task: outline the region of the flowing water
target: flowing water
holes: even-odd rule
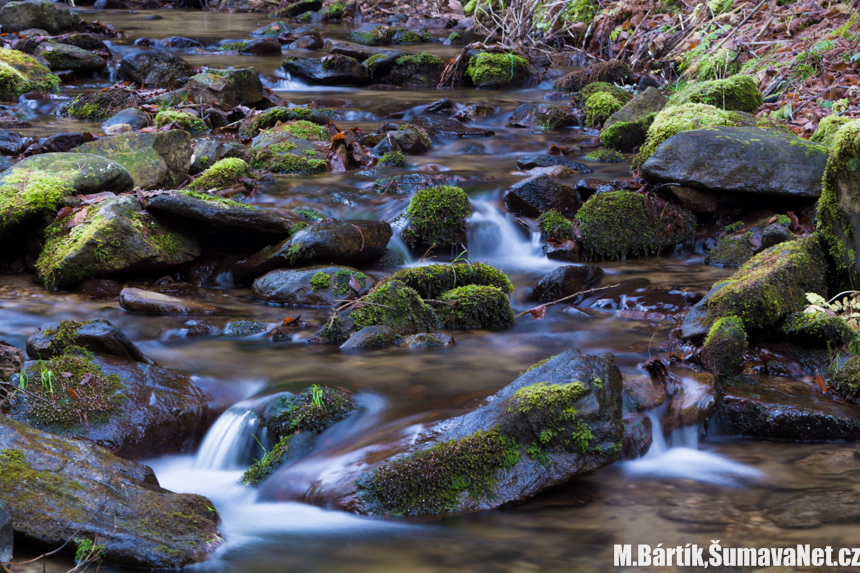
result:
[[[293,499],[300,499],[309,480],[333,476],[373,444],[374,437],[392,435],[407,442],[430,420],[475,402],[507,385],[532,363],[572,348],[591,353],[613,352],[624,374],[643,374],[640,365],[654,355],[666,354],[665,336],[675,324],[671,318],[685,307],[680,290],[705,290],[730,272],[703,265],[701,239],[680,253],[604,264],[603,285],[637,279],[624,290],[596,293],[575,306],[550,306],[543,321],[522,317],[511,330],[457,332],[454,346],[418,351],[395,349],[356,353],[308,345],[300,340],[316,329],[298,331],[293,342],[272,343],[262,335],[238,339],[185,337],[187,317],[131,316],[112,303],[91,302],[74,293],[48,294],[25,276],[0,276],[0,338],[18,346],[43,322],[106,317],[163,366],[193,373],[205,388],[230,396],[233,404],[209,431],[196,453],[148,461],[164,488],[207,495],[220,510],[225,543],[211,560],[193,567],[194,571],[268,572],[598,571],[612,569],[612,544],[706,545],[719,538],[724,546],[778,547],[802,543],[839,546],[857,544],[860,525],[825,525],[812,529],[780,529],[767,517],[800,494],[831,489],[860,491],[860,463],[852,456],[857,445],[768,443],[707,434],[697,427],[679,428],[666,438],[657,431],[647,456],[580,477],[519,506],[435,521],[414,521],[360,517],[297,502],[271,502],[264,486],[260,492],[238,484],[242,469],[269,444],[253,412],[278,392],[303,390],[313,383],[333,384],[355,392],[360,413],[326,431],[308,457],[281,470],[278,483],[288,483]],[[459,105],[482,102],[496,106],[497,113],[477,123],[496,132],[493,138],[455,140],[437,145],[400,172],[438,172],[457,177],[474,205],[468,236],[471,260],[502,266],[515,284],[514,306],[517,313],[532,306],[525,299],[529,287],[558,265],[541,254],[539,236],[503,209],[503,192],[520,177],[514,174],[517,155],[543,151],[552,143],[568,145],[594,136],[573,128],[549,133],[505,127],[508,116],[522,102],[541,101],[550,83],[517,91],[419,90],[384,91],[311,87],[279,71],[280,57],[212,55],[184,49],[177,52],[196,66],[256,66],[269,86],[292,105],[333,98],[346,101],[347,119],[337,125],[372,130],[385,119],[422,115],[427,104],[446,96]],[[279,178],[255,197],[254,203],[289,208],[310,205],[328,216],[397,219],[409,198],[367,191],[374,178],[353,173]],[[209,46],[246,39],[249,31],[271,22],[262,16],[163,10],[161,20],[141,20],[146,12],[84,11],[84,15],[124,30],[128,37],[110,42],[117,61],[138,37],[190,36]],[[274,324],[294,315],[317,325],[328,316],[322,309],[291,309],[254,303],[248,290],[223,282],[204,291],[206,299],[241,317]],[[51,115],[60,101],[83,89],[100,89],[111,83],[112,77],[82,81],[56,98],[31,103],[32,135],[100,128]],[[626,164],[590,164],[594,171],[588,178],[608,181],[629,174]],[[47,565],[51,571],[68,570],[69,558],[60,556]],[[429,49],[449,58],[457,49],[436,44]],[[345,37],[347,29],[331,26],[322,35]],[[648,414],[659,429],[662,409]],[[407,252],[396,237],[391,247]],[[105,564],[101,571],[121,571]]]

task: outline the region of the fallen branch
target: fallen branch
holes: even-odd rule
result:
[[[55,406],[52,402],[44,398],[21,387],[10,382],[0,381],[0,385],[12,387],[16,391],[22,392],[32,397],[40,400],[52,406]]]
[[[531,309],[527,310],[515,315],[515,319],[527,314],[531,314],[535,309],[540,309],[566,301],[581,295],[587,294],[620,286],[621,283],[605,286],[578,292],[554,301],[548,302]]]

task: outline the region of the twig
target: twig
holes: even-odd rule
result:
[[[8,386],[14,389],[14,390],[22,392],[27,394],[34,398],[41,400],[46,403],[53,406],[53,402],[50,401],[40,396],[10,382],[0,381],[0,385]]]
[[[577,292],[557,300],[545,303],[539,306],[545,306],[544,307],[557,304],[578,296],[612,288],[617,287],[621,285],[621,283],[616,283],[616,284],[600,287],[595,288],[584,291]],[[530,313],[531,309],[522,312],[514,316],[516,318],[523,316]]]
[[[840,85],[831,86],[824,90],[810,97],[805,99],[801,105],[794,110],[793,109],[793,114],[795,114],[801,110],[804,106],[830,91],[836,89],[852,89],[848,86]]]
[[[729,34],[720,41],[711,51],[712,53],[716,54],[719,48],[739,30],[761,7],[769,1],[767,0],[762,0],[737,26],[733,27]]]
[[[617,57],[620,59],[630,41],[636,33],[641,29],[642,25],[647,19],[653,10],[653,8],[647,12],[634,31],[630,34],[622,47],[619,51]]]

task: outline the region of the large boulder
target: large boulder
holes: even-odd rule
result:
[[[256,279],[253,283],[254,298],[263,302],[307,306],[332,306],[351,297],[361,297],[368,293],[374,281],[356,269],[348,267],[317,265],[315,266],[293,269],[281,269],[270,272]]]
[[[154,133],[127,133],[119,136],[104,138],[80,146],[72,152],[97,155],[114,161],[124,167],[132,177],[134,185],[142,189],[161,188],[175,188],[184,182],[189,169],[192,152],[189,133],[179,130],[171,130]]]
[[[93,319],[85,323],[74,321],[66,321],[43,324],[28,338],[26,347],[28,356],[32,359],[41,359],[45,360],[61,355],[71,347],[78,347],[93,352],[111,355],[148,364],[154,364],[153,360],[142,353],[137,346],[132,343],[125,334],[105,319]]]
[[[563,298],[584,290],[603,276],[604,272],[601,268],[595,265],[565,265],[542,277],[531,293],[530,299],[536,301],[551,301]]]
[[[60,82],[59,78],[55,75],[37,59],[25,53],[11,49],[0,49],[0,96],[0,100],[7,101],[16,101],[20,95],[33,90],[51,92],[57,90]]]
[[[845,280],[846,285],[860,284],[860,199],[860,120],[855,120],[841,126],[833,137],[833,144],[824,174],[822,194],[818,204],[818,229],[826,245],[828,253]]]
[[[146,199],[147,209],[156,212],[160,212],[205,223],[210,227],[220,229],[239,229],[272,235],[288,236],[292,227],[297,223],[298,217],[282,215],[276,212],[257,208],[235,201],[204,193],[180,191],[169,191]]]
[[[751,127],[713,127],[713,128],[682,132],[667,139],[648,159],[641,167],[642,176],[651,183],[678,183],[688,187],[721,193],[727,191],[758,195],[772,195],[816,200],[821,194],[822,178],[828,156],[828,148],[781,131]]]
[[[369,83],[371,79],[368,69],[356,59],[338,54],[331,54],[320,59],[295,56],[288,56],[282,63],[282,68],[291,74],[315,84],[326,85],[363,85]]]
[[[42,58],[48,62],[51,70],[69,70],[79,73],[91,73],[104,71],[108,64],[103,58],[92,52],[75,46],[60,43],[42,42],[34,52],[35,56]]]
[[[62,106],[60,110],[71,118],[89,121],[100,121],[108,118],[119,110],[131,109],[139,114],[143,114],[147,119],[145,127],[151,123],[145,113],[141,112],[134,108],[139,105],[142,99],[136,91],[122,87],[114,87],[101,91],[78,94],[72,101]],[[135,127],[135,121],[118,122],[117,123],[128,123],[130,127]]]
[[[619,459],[622,447],[621,375],[612,355],[588,356],[576,351],[567,351],[522,375],[471,413],[441,422],[415,437],[409,449],[381,457],[375,447],[373,459],[363,457],[342,470],[341,480],[319,480],[312,483],[304,499],[317,503],[328,503],[357,513],[383,515],[424,516],[478,511],[529,498],[545,489],[564,482],[581,473],[597,470]],[[263,498],[280,498],[285,496],[277,475],[260,491]]]
[[[46,153],[27,157],[0,175],[0,186],[5,182],[15,180],[21,172],[39,172],[63,179],[66,185],[73,190],[75,194],[90,194],[106,191],[117,193],[129,191],[134,187],[134,181],[128,171],[118,162],[97,154],[79,153]]]
[[[161,96],[162,100],[169,99],[173,95],[188,98],[196,102],[201,101],[212,104],[218,104],[227,109],[240,105],[252,106],[264,99],[263,87],[259,74],[254,67],[236,69],[209,69],[202,73],[192,76],[183,87],[172,94]]]
[[[382,256],[392,235],[391,225],[384,221],[358,220],[341,221],[332,219],[327,219],[308,226],[275,246],[269,247],[247,259],[236,263],[233,273],[234,280],[241,283],[246,283],[270,271],[283,267],[304,266],[315,263],[322,264],[354,264],[358,262],[377,259]]]
[[[604,128],[600,136],[601,140],[606,147],[625,152],[632,151],[644,142],[649,128],[657,114],[665,107],[667,100],[660,91],[653,87],[649,87],[643,92],[637,95],[609,117],[604,123]]]
[[[68,217],[50,226],[46,232],[45,246],[36,263],[37,275],[50,288],[56,288],[92,277],[139,270],[159,270],[191,261],[200,254],[200,246],[195,239],[160,223],[143,211],[136,197],[123,195],[86,207],[86,212],[77,225],[68,228]]]
[[[525,179],[514,184],[505,196],[505,204],[513,212],[532,216],[536,216],[553,209],[562,215],[574,216],[582,204],[578,193],[573,187],[566,185],[547,175],[540,175]]]
[[[195,71],[193,66],[181,58],[168,51],[160,49],[146,49],[129,53],[120,61],[119,70],[120,75],[125,79],[132,81],[145,87],[152,87],[173,88],[178,84],[178,80],[194,75]]]
[[[176,494],[160,488],[153,471],[148,467],[121,459],[93,443],[49,434],[7,417],[0,415],[0,504],[11,515],[16,534],[24,540],[54,549],[72,540],[95,540],[104,546],[104,557],[107,561],[141,567],[172,569],[205,559],[222,542],[217,528],[219,517],[210,501],[196,494]]]
[[[77,28],[80,19],[67,8],[58,5],[49,0],[27,0],[23,1],[8,2],[0,8],[0,26],[4,32],[18,32],[33,29],[45,30],[49,35],[56,35],[72,31]]]
[[[195,385],[189,375],[142,362],[107,354],[77,354],[74,352],[34,362],[28,362],[16,380],[17,384],[25,374],[30,382],[27,386],[28,393],[15,393],[6,404],[7,413],[15,419],[53,434],[84,438],[126,459],[146,459],[165,454],[188,451],[213,420],[206,397]],[[45,406],[43,401],[50,401],[51,406]]]

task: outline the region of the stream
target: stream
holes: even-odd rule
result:
[[[303,342],[316,328],[298,330],[292,342],[273,343],[262,334],[243,338],[185,337],[188,317],[129,315],[114,303],[94,302],[72,292],[47,293],[27,276],[0,276],[0,338],[20,348],[43,322],[107,318],[159,364],[195,375],[204,388],[216,388],[235,404],[213,425],[194,454],[148,460],[163,488],[206,495],[221,513],[224,544],[208,561],[190,567],[190,571],[273,572],[504,572],[613,570],[613,543],[709,546],[717,538],[724,547],[788,547],[798,543],[849,548],[860,538],[860,524],[829,524],[810,529],[782,529],[766,518],[800,493],[835,488],[860,492],[860,463],[853,457],[858,445],[765,442],[720,435],[716,428],[680,427],[664,438],[657,430],[650,451],[638,460],[618,463],[555,488],[522,505],[440,520],[414,520],[361,517],[300,502],[270,502],[265,487],[255,490],[238,484],[243,469],[261,453],[255,419],[247,413],[256,401],[279,391],[299,392],[318,382],[354,392],[360,414],[325,431],[311,455],[278,471],[299,500],[312,477],[333,476],[377,436],[399,431],[402,440],[435,416],[470,406],[505,386],[533,363],[572,348],[591,354],[611,352],[624,375],[644,375],[641,364],[668,349],[665,340],[684,309],[682,291],[704,291],[733,271],[703,265],[703,234],[684,251],[660,256],[598,263],[606,271],[598,286],[637,279],[642,288],[594,293],[574,306],[550,306],[543,321],[521,316],[509,331],[454,331],[455,345],[432,349],[349,352]],[[385,118],[402,119],[424,114],[426,105],[447,96],[459,107],[480,102],[495,106],[496,113],[469,126],[493,129],[495,137],[437,142],[426,155],[408,157],[409,167],[385,173],[439,172],[458,177],[475,210],[469,222],[469,260],[502,267],[516,287],[512,303],[516,313],[535,305],[526,300],[527,289],[560,264],[544,257],[538,234],[519,225],[504,208],[503,192],[522,177],[513,174],[519,154],[544,152],[550,144],[571,145],[595,135],[575,128],[547,132],[506,127],[508,117],[521,102],[542,102],[552,79],[534,88],[500,91],[467,89],[375,91],[370,89],[308,86],[282,72],[281,57],[205,54],[192,50],[175,50],[194,66],[255,66],[268,86],[293,106],[326,99],[346,100],[346,120],[335,120],[339,127],[373,131]],[[290,209],[309,205],[328,217],[386,219],[393,223],[409,202],[406,195],[385,195],[366,190],[376,178],[354,172],[308,176],[279,176],[251,199],[252,204]],[[272,21],[262,15],[159,10],[160,20],[142,20],[147,12],[81,10],[81,16],[122,29],[127,37],[108,41],[116,64],[140,37],[188,36],[210,47],[247,38],[249,32]],[[293,315],[318,325],[330,316],[326,308],[283,308],[253,301],[251,291],[224,280],[204,290],[206,301],[230,310],[234,315],[274,325]],[[113,76],[80,82],[50,99],[31,102],[33,127],[20,132],[37,138],[65,131],[101,131],[99,125],[53,116],[58,105],[81,90],[100,90],[119,79]],[[594,169],[587,178],[606,181],[629,175],[629,162],[605,165],[570,156]],[[404,48],[453,58],[459,48],[437,44]],[[46,571],[68,571],[72,557],[55,555],[46,565]],[[347,27],[325,24],[322,35],[346,39]],[[390,246],[407,255],[407,265],[418,263],[395,238]],[[658,429],[663,411],[647,412]],[[119,566],[103,564],[101,572],[125,571]],[[42,570],[40,562],[17,570]],[[324,52],[285,52],[319,57]],[[385,275],[371,269],[361,269],[377,278]]]

